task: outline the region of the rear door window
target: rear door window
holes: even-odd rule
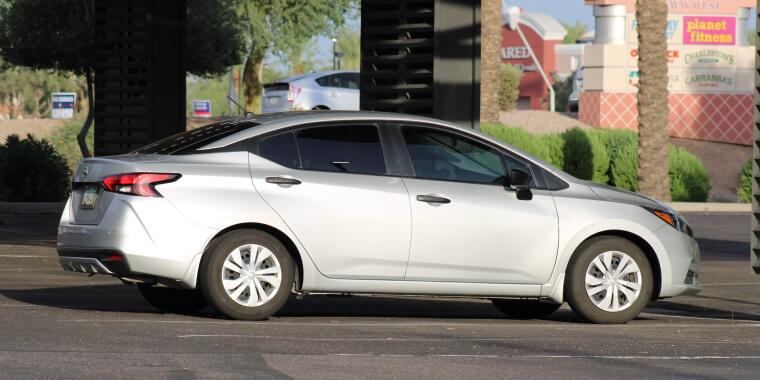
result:
[[[381,143],[377,126],[372,125],[361,125],[357,126],[332,126],[302,129],[296,135],[303,169],[346,172],[352,173],[385,174],[386,171]]]
[[[259,145],[259,154],[263,157],[285,166],[292,167],[300,167],[300,163],[298,151],[294,134],[292,133],[287,133],[285,134],[275,136],[262,140]]]

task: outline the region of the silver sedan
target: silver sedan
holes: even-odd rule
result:
[[[73,191],[61,218],[58,235],[58,253],[64,270],[111,275],[136,286],[151,304],[168,312],[191,313],[210,304],[230,318],[256,320],[268,318],[283,306],[290,294],[335,293],[463,296],[490,299],[497,308],[513,318],[542,318],[556,311],[565,300],[582,318],[599,323],[624,323],[636,317],[650,300],[698,293],[699,249],[684,218],[664,204],[644,196],[576,178],[523,151],[490,136],[443,121],[406,115],[366,112],[317,111],[260,115],[212,124],[162,140],[125,155],[82,159],[72,180]]]

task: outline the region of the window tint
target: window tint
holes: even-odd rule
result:
[[[295,137],[291,132],[284,134],[268,138],[261,141],[259,145],[259,154],[263,157],[285,166],[294,167],[300,167],[300,162]]]
[[[341,171],[355,173],[385,174],[386,171],[377,127],[370,125],[364,126],[341,126],[312,128],[301,130],[297,135],[298,146],[300,150],[303,168],[330,171]]]
[[[487,183],[503,183],[505,176],[505,172],[499,152],[487,146],[465,138],[443,132],[419,128],[407,127],[402,130],[416,176],[425,178]]]
[[[340,73],[338,74],[329,75],[318,78],[315,80],[320,86],[327,87],[332,87],[350,89],[359,89],[359,75],[356,73]]]

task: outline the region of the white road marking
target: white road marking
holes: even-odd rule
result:
[[[482,358],[504,358],[527,359],[612,359],[635,360],[721,360],[742,359],[759,360],[760,356],[605,356],[601,355],[597,356],[593,355],[503,355],[453,354],[449,355],[445,354],[416,355],[392,354],[355,354],[348,353],[344,354],[327,354],[327,356],[346,356],[350,357],[354,356],[369,357],[375,356],[382,357],[443,357]]]

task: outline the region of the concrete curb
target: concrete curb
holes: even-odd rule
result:
[[[66,202],[0,202],[0,214],[60,214],[63,212]]]
[[[688,202],[671,202],[666,204],[678,212],[718,212],[741,213],[746,212],[748,213],[752,211],[752,205],[747,203],[710,203]]]

